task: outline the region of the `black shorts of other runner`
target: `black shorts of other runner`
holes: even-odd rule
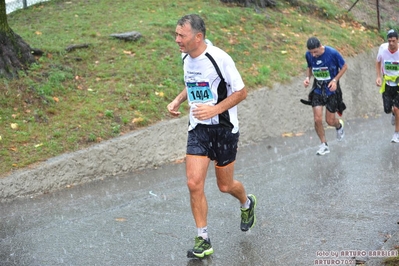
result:
[[[383,103],[384,111],[387,115],[388,114],[392,112],[392,107],[394,106],[398,108],[399,108],[399,86],[391,86],[387,85],[385,86],[385,90],[382,94]]]
[[[319,94],[313,93],[312,98],[312,107],[321,106],[326,106],[326,108],[329,112],[334,113],[337,111],[338,107],[338,98],[336,93],[333,94],[327,97],[327,96]]]

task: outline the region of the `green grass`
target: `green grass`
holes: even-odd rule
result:
[[[399,265],[399,255],[395,257],[391,257],[384,259],[384,261],[383,262],[385,266],[395,266]],[[394,247],[394,248],[399,251],[399,247],[397,246]]]
[[[9,26],[32,47],[43,50],[45,54],[18,80],[0,80],[0,176],[12,171],[63,153],[75,151],[163,120],[170,119],[165,106],[182,90],[183,83],[181,57],[174,41],[174,33],[177,20],[186,13],[199,13],[207,24],[207,37],[217,46],[221,47],[233,57],[249,91],[264,87],[272,87],[277,82],[287,82],[304,72],[306,66],[304,61],[305,45],[307,38],[313,35],[318,35],[324,44],[334,46],[345,56],[351,56],[381,44],[382,39],[376,29],[364,29],[357,23],[352,23],[349,15],[332,1],[317,1],[317,7],[309,0],[298,1],[299,6],[292,6],[281,0],[276,8],[257,11],[253,8],[227,6],[216,0],[200,1],[184,1],[84,0],[68,1],[53,0],[8,15]],[[110,34],[137,30],[143,36],[138,42],[127,42],[111,38]],[[74,44],[89,44],[88,48],[66,52],[65,48]],[[187,114],[187,105],[182,105],[182,113]]]

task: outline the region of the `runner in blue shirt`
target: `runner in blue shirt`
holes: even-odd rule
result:
[[[310,37],[307,42],[307,46],[308,50],[305,55],[307,63],[306,79],[303,81],[305,87],[309,86],[311,77],[313,76],[314,80],[311,94],[310,95],[314,118],[314,124],[316,132],[321,142],[321,144],[316,154],[321,155],[328,154],[330,150],[326,140],[323,124],[323,106],[326,106],[325,115],[325,120],[328,125],[336,128],[337,132],[337,139],[341,141],[344,136],[344,123],[342,119],[338,119],[334,113],[339,112],[342,101],[342,94],[340,88],[339,81],[340,79],[347,69],[347,64],[339,52],[335,49],[331,47],[322,45],[317,37]]]

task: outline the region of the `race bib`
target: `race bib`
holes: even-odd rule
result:
[[[385,61],[384,64],[384,69],[387,71],[397,71],[398,73],[399,69],[399,62],[395,61]]]
[[[314,68],[312,69],[313,75],[316,79],[321,81],[326,80],[331,80],[330,71],[329,73],[328,67],[322,67],[320,68]]]
[[[187,82],[186,84],[187,90],[187,94],[190,102],[195,103],[204,103],[208,102],[213,101],[213,95],[211,91],[210,86],[208,81],[205,81],[201,82]]]

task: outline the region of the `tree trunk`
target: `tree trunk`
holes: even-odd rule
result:
[[[4,77],[12,79],[18,77],[18,71],[22,70],[26,70],[30,64],[36,61],[34,56],[33,56],[31,47],[17,34],[12,31],[8,24],[7,20],[6,7],[5,0],[0,0],[0,78],[4,78]]]

